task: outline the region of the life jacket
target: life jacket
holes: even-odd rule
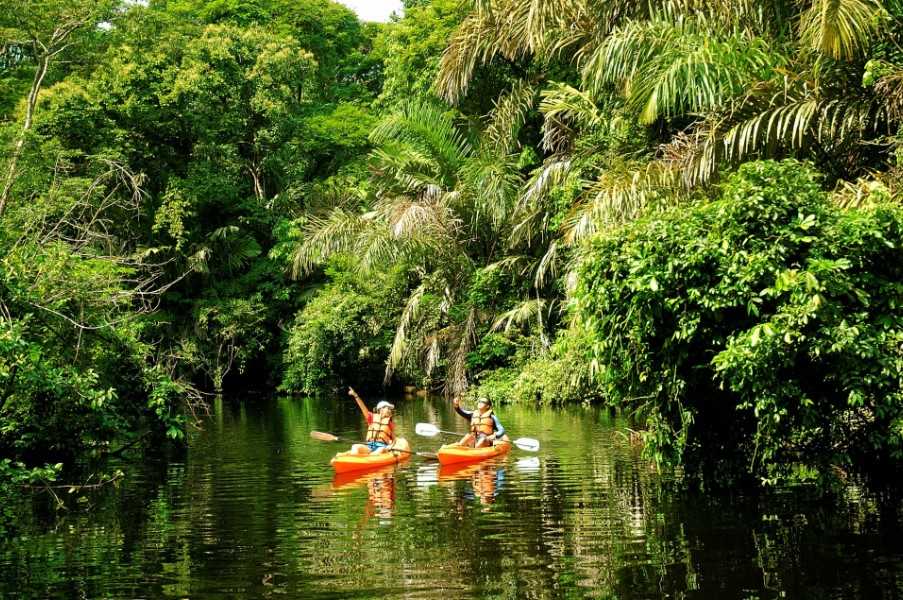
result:
[[[481,414],[479,409],[474,409],[471,418],[471,433],[476,434],[491,435],[494,431],[494,423],[492,417],[492,409],[489,410]]]
[[[383,418],[377,413],[372,413],[372,419],[367,429],[366,442],[382,442],[388,445],[392,443],[394,438],[391,426],[392,417],[390,416]]]

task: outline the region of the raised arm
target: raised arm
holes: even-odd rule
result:
[[[353,388],[349,387],[348,394],[353,397],[365,418],[365,420],[370,413],[363,401]]]
[[[463,410],[460,406],[460,401],[458,397],[455,397],[453,401],[453,405],[457,413],[464,418],[470,420],[472,416],[472,411]]]

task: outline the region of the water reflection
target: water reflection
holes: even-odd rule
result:
[[[456,481],[464,481],[471,484],[465,488],[462,498],[468,500],[478,499],[481,504],[487,507],[495,502],[496,497],[501,491],[505,482],[505,471],[502,460],[490,460],[475,464],[461,464],[441,465],[438,470],[438,482],[452,483]]]
[[[368,501],[365,507],[364,518],[360,525],[365,525],[369,518],[375,516],[385,520],[391,519],[395,504],[396,486],[395,477],[396,465],[385,467],[368,471],[343,473],[334,475],[332,486],[333,490],[345,490],[364,487],[367,489]]]
[[[328,460],[343,447],[310,440],[310,430],[362,434],[359,413],[345,401],[286,400],[220,404],[207,428],[194,438],[186,455],[151,457],[123,467],[129,475],[120,487],[97,490],[82,504],[73,499],[58,513],[38,505],[12,539],[0,540],[0,598],[230,598],[234,597],[363,598],[585,598],[846,598],[859,600],[903,598],[903,545],[897,501],[866,496],[854,489],[833,504],[812,500],[802,491],[781,492],[758,498],[716,498],[675,492],[670,480],[653,470],[623,432],[623,422],[603,411],[575,408],[560,411],[505,407],[505,425],[514,435],[539,438],[543,448],[537,456],[513,450],[506,458],[449,469],[416,457],[396,467],[335,477]],[[415,422],[428,420],[447,427],[457,421],[446,402],[428,397],[398,402],[398,433],[411,439]],[[440,441],[417,438],[415,450],[434,450]]]

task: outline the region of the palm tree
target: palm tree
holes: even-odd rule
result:
[[[411,103],[381,122],[370,135],[375,148],[371,157],[372,178],[377,190],[373,198],[356,199],[312,220],[305,240],[297,250],[294,262],[294,276],[306,274],[335,252],[357,255],[362,274],[401,262],[410,270],[416,283],[400,316],[386,368],[387,381],[397,369],[411,359],[422,366],[428,377],[444,365],[446,393],[456,395],[467,387],[467,355],[473,346],[478,329],[493,319],[466,295],[474,275],[504,253],[514,203],[523,179],[499,132],[495,137],[469,134],[455,122],[452,112],[435,105]],[[351,208],[354,202],[364,201],[364,210]]]
[[[549,157],[522,194],[521,207],[538,214],[547,192],[576,178],[581,189],[560,240],[565,245],[608,224],[631,218],[659,202],[677,200],[695,187],[710,182],[720,169],[750,158],[794,154],[813,159],[835,179],[848,179],[887,168],[900,139],[893,136],[901,124],[899,72],[903,63],[900,3],[885,8],[879,0],[739,1],[660,0],[648,3],[604,2],[597,0],[498,0],[477,3],[452,39],[443,57],[436,88],[451,103],[463,98],[477,66],[496,60],[564,64],[573,69],[580,85],[544,81],[536,75],[514,87],[529,85],[543,118],[543,142]],[[646,147],[618,153],[603,139],[627,120],[649,131]],[[863,65],[869,56],[880,56],[887,68],[871,87],[861,86]]]

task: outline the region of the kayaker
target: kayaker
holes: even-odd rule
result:
[[[395,441],[394,428],[394,405],[386,401],[381,401],[376,405],[374,413],[369,411],[361,398],[350,386],[348,394],[354,398],[364,416],[367,425],[366,444],[353,444],[351,451],[358,454],[382,454],[391,448]]]
[[[460,407],[460,401],[457,397],[452,402],[457,413],[470,421],[470,432],[459,441],[458,445],[479,448],[493,445],[498,441],[509,441],[504,428],[493,411],[491,400],[485,397],[479,397],[475,411],[468,411]]]

